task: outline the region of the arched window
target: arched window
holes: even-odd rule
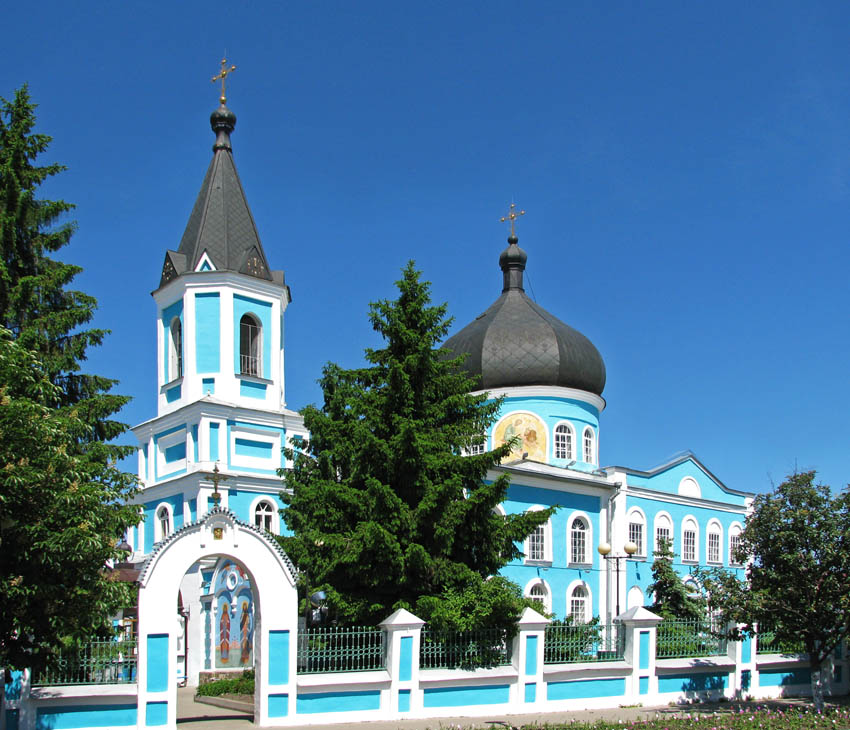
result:
[[[559,459],[566,459],[570,460],[574,459],[573,430],[567,423],[562,423],[556,426],[554,434],[554,458]]]
[[[183,373],[182,338],[182,325],[179,317],[175,317],[172,321],[170,327],[169,350],[169,371],[167,379],[172,380],[182,377]]]
[[[538,525],[525,541],[525,562],[551,562],[552,558],[551,529],[551,523],[548,519],[544,524]],[[529,512],[537,511],[544,508],[538,506],[530,508]]]
[[[258,320],[250,314],[244,314],[240,320],[240,373],[246,375],[261,376],[262,328]]]
[[[706,559],[708,563],[719,564],[722,560],[721,552],[722,536],[722,528],[719,522],[712,520],[709,524],[707,528]]]
[[[655,551],[659,551],[661,542],[666,541],[670,552],[674,552],[673,535],[673,526],[672,519],[665,513],[661,513],[655,516]]]
[[[740,547],[742,529],[739,523],[733,523],[729,529],[729,565],[741,565],[741,561],[736,553]]]
[[[544,610],[547,610],[548,600],[548,593],[543,583],[536,583],[531,588],[529,592],[529,597],[534,601],[540,604]]]
[[[588,523],[581,517],[576,517],[573,521],[570,528],[570,562],[575,563],[588,563],[592,562],[588,558]]]
[[[580,624],[588,621],[589,596],[587,588],[582,585],[578,585],[571,591],[569,602],[569,614],[574,623]]]
[[[273,523],[274,507],[267,501],[261,501],[256,506],[254,512],[254,520],[255,526],[266,531],[271,532]]]
[[[591,427],[586,427],[583,433],[583,451],[584,461],[587,463],[595,463],[594,433]]]
[[[689,562],[698,562],[698,552],[697,548],[698,542],[698,527],[696,522],[693,518],[689,517],[683,521],[682,532],[682,560]]]
[[[642,512],[638,509],[634,509],[629,513],[628,520],[628,540],[636,545],[637,549],[635,555],[639,557],[646,557],[645,527],[646,521]]]
[[[171,534],[171,519],[170,512],[167,506],[163,505],[158,508],[156,515],[159,529],[159,541],[167,537]]]

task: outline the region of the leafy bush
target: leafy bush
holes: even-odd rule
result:
[[[200,685],[197,690],[197,695],[208,696],[220,696],[226,694],[249,695],[253,695],[255,687],[254,670],[244,670],[241,677],[214,680]]]

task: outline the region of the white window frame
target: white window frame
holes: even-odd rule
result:
[[[578,589],[582,589],[585,595],[581,598],[584,603],[584,608],[581,623],[586,623],[590,621],[592,617],[592,592],[590,587],[585,581],[575,580],[568,585],[566,593],[566,597],[565,616],[574,617],[573,608],[574,593]]]
[[[596,464],[596,443],[594,430],[591,426],[587,426],[583,429],[582,436],[582,455],[585,463],[592,464]]]
[[[553,458],[570,461],[575,460],[576,440],[575,428],[567,421],[561,421],[556,424],[553,430]],[[559,455],[559,434],[565,433],[567,437],[565,446],[563,450],[563,455]]]
[[[544,524],[540,526],[542,528],[544,541],[542,558],[534,558],[530,557],[530,545],[533,533],[524,541],[523,550],[525,556],[524,563],[531,565],[551,565],[552,561],[552,532],[551,517]],[[527,509],[526,512],[532,512],[541,511],[547,508],[540,505],[536,505]]]
[[[727,547],[728,551],[728,564],[731,566],[741,566],[744,565],[734,559],[734,551],[733,540],[737,539],[739,542],[743,529],[742,523],[734,522],[730,524],[728,531],[728,543]]]
[[[568,563],[571,565],[592,565],[593,557],[593,524],[589,516],[583,512],[575,512],[570,515],[568,522],[567,537],[567,545]],[[585,524],[584,537],[585,544],[583,555],[575,555],[573,548],[573,529],[576,521],[581,521]]]
[[[671,515],[665,511],[659,511],[654,517],[653,533],[654,547],[654,551],[659,550],[659,545],[658,532],[659,528],[666,528],[669,532],[668,540],[671,553],[675,551],[675,537],[674,522]]]
[[[238,325],[239,329],[239,352],[240,374],[261,378],[264,377],[263,370],[263,344],[264,336],[262,322],[258,316],[251,312],[246,312],[240,317]],[[243,323],[246,318],[251,321],[245,324],[256,329],[256,337],[253,341],[250,337],[250,329],[247,346],[248,352],[243,352],[243,335],[242,331]],[[254,367],[251,366],[251,360],[255,360]]]
[[[157,543],[164,539],[175,532],[174,514],[172,505],[166,502],[161,502],[156,507],[154,511],[154,543]],[[162,510],[166,510],[169,527],[168,534],[163,534],[161,518],[160,515]]]
[[[179,315],[172,318],[168,330],[168,348],[169,352],[168,363],[169,372],[167,373],[166,382],[170,382],[178,379],[183,376],[184,361],[183,346],[183,331],[182,322]],[[179,337],[179,343],[175,335],[175,325],[177,328],[177,333]]]
[[[532,595],[532,590],[536,588],[541,589],[543,593],[542,607],[546,613],[551,613],[552,609],[552,593],[550,587],[546,581],[539,578],[534,578],[526,584],[523,595],[528,598],[536,599],[537,597]]]
[[[721,565],[723,562],[723,527],[717,519],[713,519],[708,522],[706,533],[706,562],[715,565]],[[710,546],[712,534],[716,536],[717,556],[712,556]],[[711,558],[716,557],[716,559]]]
[[[271,524],[268,531],[273,534],[279,534],[279,515],[278,513],[279,507],[273,497],[263,495],[256,498],[251,503],[249,516],[250,524],[257,527],[256,520],[256,514],[259,507],[263,502],[272,505],[271,520]]]
[[[643,510],[637,507],[633,507],[628,511],[627,520],[627,540],[634,542],[632,535],[632,525],[641,525],[641,541],[636,545],[639,545],[634,557],[645,558],[647,554],[647,521]]]
[[[693,516],[689,515],[682,519],[681,542],[681,558],[683,562],[692,563],[698,563],[700,558],[699,547],[700,543],[699,528],[699,523]],[[694,555],[689,558],[686,550],[685,537],[690,532],[694,533]]]

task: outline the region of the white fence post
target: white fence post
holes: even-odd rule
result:
[[[512,662],[518,673],[517,691],[518,695],[515,699],[517,705],[538,703],[547,700],[543,695],[543,677],[545,630],[550,620],[531,608],[526,606],[517,623],[519,629],[513,641]]]
[[[658,692],[658,684],[656,670],[656,629],[662,618],[640,606],[636,606],[615,618],[614,622],[622,625],[626,633],[624,659],[631,667],[631,674],[626,683],[627,702],[632,703],[643,702],[647,696],[655,696]]]
[[[419,662],[421,638],[421,629],[425,622],[405,609],[399,609],[378,625],[386,631],[387,650],[386,657],[386,668],[390,675],[391,682],[387,701],[383,708],[387,716],[409,716],[411,712],[422,709],[422,693],[419,687]]]

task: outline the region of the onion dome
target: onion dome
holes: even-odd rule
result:
[[[589,339],[536,304],[526,295],[523,286],[523,273],[527,259],[527,253],[518,246],[518,240],[512,231],[507,247],[500,255],[499,263],[503,273],[503,288],[501,296],[480,316],[446,341],[443,347],[456,355],[467,353],[462,368],[475,378],[481,390],[493,390],[514,386],[545,385],[577,389],[601,395],[606,381],[605,365],[599,352]]]

